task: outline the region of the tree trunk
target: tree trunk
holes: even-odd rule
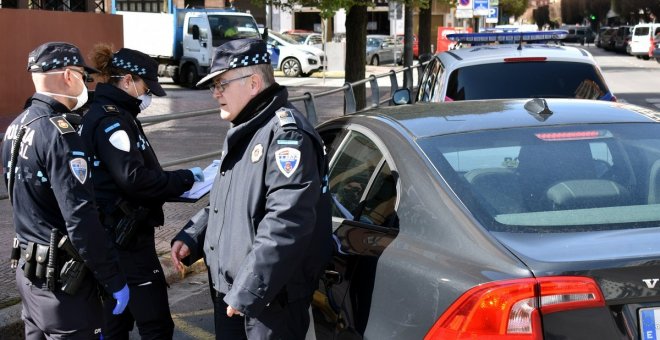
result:
[[[431,49],[431,34],[432,4],[432,0],[429,3],[429,8],[424,9],[420,9],[419,18],[418,39],[418,43],[419,55],[426,53],[435,53]]]
[[[345,79],[346,82],[354,82],[365,78],[366,64],[366,26],[367,6],[353,6],[348,11],[345,22],[346,30],[346,48]],[[364,83],[353,88],[355,96],[357,110],[363,109],[366,105],[366,88]]]

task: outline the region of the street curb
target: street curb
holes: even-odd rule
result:
[[[22,306],[20,302],[0,309],[0,340],[9,340],[24,339],[24,325],[21,316]],[[185,269],[185,275],[183,276],[175,269],[172,263],[170,253],[160,255],[159,258],[168,285],[172,285],[177,282],[181,281],[186,276],[194,273],[203,272],[207,270],[206,266],[203,260],[201,259]]]

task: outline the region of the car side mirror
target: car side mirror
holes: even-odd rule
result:
[[[410,90],[407,88],[402,88],[395,91],[392,97],[392,101],[394,105],[401,105],[410,104],[412,103]]]

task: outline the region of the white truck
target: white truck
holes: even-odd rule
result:
[[[175,9],[170,13],[156,13],[119,11],[115,13],[123,16],[123,25],[124,47],[138,50],[155,58],[159,63],[158,74],[163,77],[171,77],[175,83],[193,88],[199,79],[207,74],[209,70],[214,48],[232,39],[247,38],[261,38],[256,21],[250,14],[238,12],[233,9]]]

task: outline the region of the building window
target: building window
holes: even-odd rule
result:
[[[163,6],[163,0],[117,0],[116,3],[116,10],[121,11],[144,12],[150,12],[155,13],[162,12]]]

